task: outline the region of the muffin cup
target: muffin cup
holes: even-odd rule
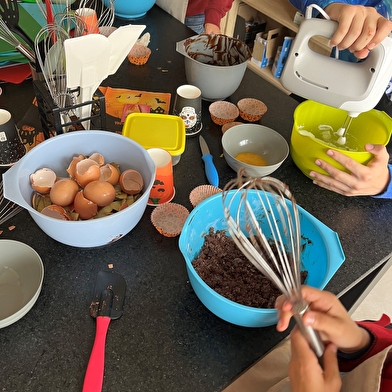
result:
[[[167,237],[175,237],[180,235],[183,226],[189,214],[188,208],[176,203],[167,203],[157,206],[152,213],[150,218],[152,223],[159,233]]]
[[[130,63],[137,65],[144,65],[148,60],[151,54],[151,50],[147,47],[142,45],[139,45],[135,44],[127,56]]]

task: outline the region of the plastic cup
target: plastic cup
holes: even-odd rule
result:
[[[202,111],[202,104],[201,91],[198,87],[191,85],[182,85],[177,88],[175,100],[173,113],[183,119],[185,126],[185,131],[187,136],[195,135],[201,131],[202,127],[201,117]]]
[[[26,149],[21,140],[18,130],[10,112],[4,109],[0,109],[0,166],[9,166],[15,163],[26,154]]]
[[[86,26],[86,33],[83,35],[90,34],[98,34],[99,32],[99,27],[98,22],[97,15],[94,9],[88,8],[80,8],[75,11],[76,15],[80,17],[84,22]]]
[[[173,173],[172,162],[172,158],[170,153],[163,149],[157,148],[152,148],[147,150],[147,151],[154,162],[156,166],[155,180],[152,187],[150,191],[148,204],[154,206],[170,202],[173,198],[175,193]]]

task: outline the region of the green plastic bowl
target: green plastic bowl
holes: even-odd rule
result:
[[[309,177],[310,170],[325,174],[323,170],[315,164],[315,160],[320,158],[341,170],[346,169],[326,154],[327,150],[331,148],[344,154],[350,157],[361,164],[367,164],[371,159],[373,155],[364,149],[365,143],[379,144],[386,145],[390,140],[392,128],[392,120],[386,113],[375,110],[371,110],[361,114],[357,117],[353,119],[347,134],[347,141],[346,145],[350,150],[344,149],[333,143],[333,147],[317,137],[319,132],[317,128],[321,125],[330,125],[336,132],[343,124],[347,115],[346,111],[308,100],[298,105],[294,112],[294,121],[290,144],[290,151],[293,161],[304,174]],[[302,135],[300,131],[307,131],[316,135],[316,138]],[[357,151],[352,151],[350,147],[355,147]]]

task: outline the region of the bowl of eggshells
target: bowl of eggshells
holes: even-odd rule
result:
[[[40,143],[13,166],[3,176],[4,196],[26,209],[43,232],[57,241],[67,245],[84,248],[102,246],[116,241],[123,237],[135,227],[144,213],[155,176],[155,165],[146,150],[136,142],[121,135],[105,131],[80,131],[59,135]]]

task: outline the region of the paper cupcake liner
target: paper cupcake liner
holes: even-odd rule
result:
[[[128,59],[132,64],[139,65],[144,65],[148,60],[151,54],[151,50],[147,47],[140,45],[134,45],[134,46],[131,50],[128,55]]]
[[[265,114],[267,110],[267,106],[261,101],[253,98],[245,98],[238,101],[237,105],[239,109],[239,113],[240,117],[247,121],[251,122],[255,122],[261,119],[261,117]]]
[[[235,121],[233,122],[227,123],[222,126],[222,134],[226,132],[229,129],[234,126],[243,124],[244,123],[239,121]]]
[[[215,194],[222,192],[222,189],[219,188],[212,185],[202,185],[197,187],[192,190],[189,196],[189,199],[193,207],[195,207],[201,202],[207,198]]]
[[[166,203],[168,204],[163,204],[155,208],[151,215],[151,221],[154,226],[158,232],[167,237],[174,237],[179,236],[181,232],[184,224],[189,214],[188,208],[176,203]]]

